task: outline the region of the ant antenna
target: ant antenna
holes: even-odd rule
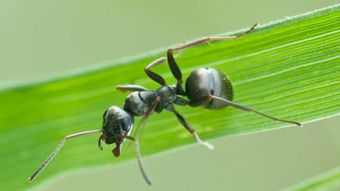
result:
[[[151,186],[151,184],[152,184],[145,171],[144,168],[141,158],[140,148],[138,139],[134,137],[130,136],[121,135],[122,138],[125,138],[130,140],[133,141],[133,142],[135,146],[136,156],[139,167],[140,170],[143,177],[147,183],[147,184]]]
[[[58,145],[54,150],[42,164],[28,179],[30,183],[31,182],[47,167],[47,166],[51,161],[57,154],[61,149],[68,139],[69,139],[85,135],[101,132],[101,130],[91,130],[89,131],[85,131],[72,134],[65,136],[64,138]]]

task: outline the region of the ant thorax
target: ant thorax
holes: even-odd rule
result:
[[[128,96],[125,100],[124,106],[124,110],[128,112],[132,115],[135,116],[139,116],[144,115],[147,111],[149,107],[149,105],[153,103],[156,99],[157,98],[157,94],[156,91],[135,91],[128,95]]]
[[[159,103],[157,103],[157,107],[155,108],[156,112],[160,112],[161,111],[176,100],[177,95],[176,94],[175,89],[172,88],[168,86],[163,86],[153,91],[135,91],[129,94],[125,100],[124,106],[124,110],[130,113],[131,115],[136,116],[140,116],[146,114],[151,104],[155,103],[155,102],[157,98],[159,99]]]

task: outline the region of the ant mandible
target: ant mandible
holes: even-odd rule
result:
[[[165,109],[175,114],[180,123],[192,134],[197,143],[205,146],[210,149],[214,147],[207,142],[202,141],[194,129],[175,108],[174,104],[183,106],[188,105],[193,107],[202,106],[209,109],[218,109],[229,106],[249,112],[253,112],[257,114],[273,120],[289,123],[301,126],[298,122],[278,118],[255,110],[249,107],[232,102],[233,96],[233,89],[231,83],[225,75],[217,69],[211,68],[200,68],[192,72],[186,80],[185,87],[185,91],[182,86],[183,81],[181,71],[178,66],[173,55],[173,51],[183,49],[212,41],[219,41],[237,39],[251,33],[257,25],[257,23],[247,31],[237,36],[219,37],[206,37],[180,45],[167,51],[167,57],[163,57],[156,60],[149,64],[144,70],[149,78],[161,85],[161,87],[155,90],[150,90],[138,85],[123,85],[117,86],[117,90],[131,92],[125,100],[123,108],[113,106],[107,109],[103,116],[103,124],[101,129],[81,132],[76,133],[65,136],[64,138],[55,149],[37,170],[29,177],[29,181],[33,181],[44,169],[60,150],[67,140],[81,136],[96,133],[102,133],[98,141],[98,145],[101,150],[103,140],[107,144],[111,144],[115,143],[116,147],[111,151],[115,157],[120,156],[121,146],[126,139],[133,141],[135,148],[139,167],[143,177],[150,186],[151,182],[147,176],[143,167],[139,146],[138,138],[129,135],[132,129],[134,122],[134,116],[143,116],[140,124],[148,118],[154,111],[159,113]],[[177,82],[175,85],[167,85],[163,77],[150,70],[150,69],[167,61],[170,69]],[[187,101],[184,97],[187,97]]]

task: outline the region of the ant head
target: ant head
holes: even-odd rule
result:
[[[113,151],[114,156],[119,156],[120,152],[120,148],[123,141],[122,135],[128,135],[132,128],[134,122],[134,118],[129,113],[122,109],[116,106],[113,106],[108,109],[104,112],[103,119],[102,136],[100,136],[99,141],[99,148],[102,149],[101,142],[104,140],[106,144],[111,144],[115,143],[116,147]]]

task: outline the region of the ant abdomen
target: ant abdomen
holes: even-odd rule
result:
[[[216,69],[207,67],[205,68],[200,68],[192,72],[188,78],[187,77],[185,88],[187,97],[190,99],[189,104],[194,107],[201,106],[210,109],[218,109],[226,107],[226,104],[221,103],[219,100],[209,99],[207,98],[211,95],[220,97],[231,101],[233,97],[233,91],[231,83],[227,77],[220,71]]]

